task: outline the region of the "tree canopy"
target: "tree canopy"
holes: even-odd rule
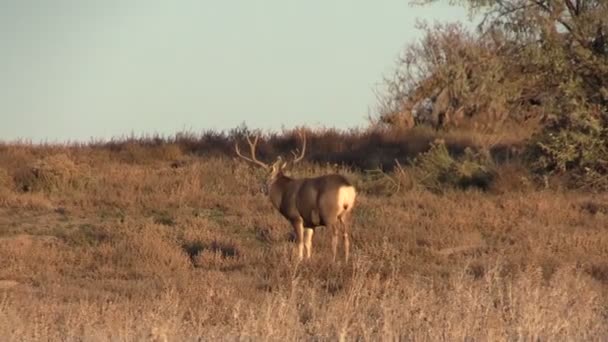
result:
[[[430,124],[436,128],[449,129],[453,127],[489,130],[516,130],[529,129],[528,143],[531,169],[542,174],[568,173],[579,184],[598,184],[604,182],[608,189],[608,146],[607,142],[608,104],[608,46],[606,40],[608,13],[608,1],[588,0],[452,0],[451,5],[465,6],[471,15],[481,15],[481,20],[475,31],[466,30],[460,23],[436,24],[432,26],[425,24],[418,26],[424,33],[423,38],[406,48],[397,63],[395,74],[386,80],[386,91],[379,114],[380,122],[386,125],[408,126]],[[416,5],[426,5],[437,0],[410,1]]]

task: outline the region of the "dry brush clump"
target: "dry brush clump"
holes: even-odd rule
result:
[[[76,164],[67,154],[51,154],[37,159],[23,166],[16,170],[13,178],[16,187],[24,192],[52,192],[69,188],[74,188],[85,187],[90,179],[87,168]]]

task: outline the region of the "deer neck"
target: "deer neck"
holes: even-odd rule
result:
[[[293,179],[287,176],[282,173],[279,174],[269,180],[267,186],[268,191],[268,195],[273,205],[277,208],[279,208],[283,198],[283,194],[284,194],[288,186],[293,180]]]

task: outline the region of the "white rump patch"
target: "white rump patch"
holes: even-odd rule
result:
[[[338,216],[341,216],[345,212],[350,211],[354,205],[355,199],[357,194],[355,188],[352,186],[342,186],[338,191],[338,205],[339,209]]]

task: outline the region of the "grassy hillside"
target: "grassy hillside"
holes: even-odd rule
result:
[[[440,192],[428,190],[419,174],[426,169],[407,165],[406,160],[427,149],[434,137],[419,132],[416,138],[348,134],[331,138],[331,133],[309,137],[310,158],[292,172],[297,176],[317,175],[336,170],[348,176],[360,191],[354,214],[350,263],[330,264],[329,234],[321,227],[314,238],[313,261],[296,264],[290,227],[260,192],[261,172],[234,158],[231,140],[224,135],[188,138],[128,140],[79,146],[35,146],[17,143],[0,145],[0,335],[5,340],[139,340],[178,341],[245,338],[264,339],[380,340],[393,339],[438,340],[556,340],[599,340],[608,338],[608,196],[532,186],[514,164],[502,160],[489,189],[446,187]],[[297,145],[292,135],[275,135],[271,143],[262,142],[261,157],[268,159]],[[455,136],[445,137],[451,154],[456,156],[476,139]],[[402,167],[369,173],[366,168],[395,164],[394,159],[402,160]],[[384,155],[365,149],[380,143]]]

